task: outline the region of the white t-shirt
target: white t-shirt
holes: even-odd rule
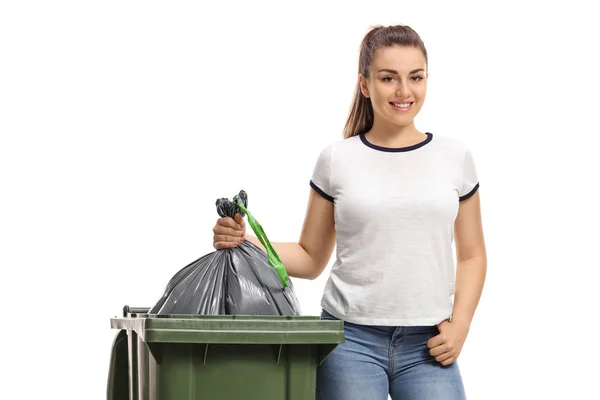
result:
[[[319,194],[334,204],[336,239],[336,259],[327,282],[321,304],[324,309],[334,316],[348,322],[367,325],[405,326],[434,325],[451,317],[455,282],[455,264],[451,247],[454,240],[454,224],[458,211],[459,202],[472,196],[480,186],[471,151],[459,140],[427,133],[427,139],[415,145],[401,148],[388,148],[371,144],[363,134],[334,142],[322,150],[315,165],[310,185]]]

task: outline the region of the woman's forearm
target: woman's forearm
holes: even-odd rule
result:
[[[487,270],[487,260],[485,256],[479,256],[457,262],[456,283],[452,321],[464,324],[469,327],[470,325],[482,293]]]
[[[287,242],[271,242],[271,246],[275,249],[281,261],[284,265],[289,276],[304,279],[315,279],[321,270],[316,264],[316,263],[306,251],[299,243]],[[257,237],[246,234],[245,239],[260,247],[266,254],[266,249],[258,239]]]

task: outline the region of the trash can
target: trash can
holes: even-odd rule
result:
[[[125,306],[122,318],[111,318],[111,328],[120,330],[113,345],[107,392],[107,400],[243,400],[314,400],[316,385],[316,368],[337,345],[344,342],[343,321],[322,320],[315,316],[149,315],[149,308],[132,308]]]

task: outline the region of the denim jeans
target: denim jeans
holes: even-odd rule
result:
[[[317,369],[317,385],[316,400],[388,400],[388,393],[393,400],[466,400],[465,393],[457,361],[447,366],[443,365],[430,356],[426,341],[440,333],[437,326],[367,326],[345,322],[345,343],[339,344]],[[337,319],[323,310],[321,319]]]

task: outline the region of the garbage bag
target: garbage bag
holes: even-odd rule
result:
[[[236,213],[247,216],[250,225],[261,242],[267,250],[268,255],[259,247],[246,239],[235,248],[217,250],[203,256],[189,264],[177,272],[168,283],[162,297],[150,310],[149,314],[242,315],[286,315],[291,316],[300,315],[300,309],[293,285],[275,251],[272,247],[260,225],[247,210],[248,201],[246,192],[242,190],[231,200],[224,198],[216,200],[217,212],[222,217],[234,217]]]

